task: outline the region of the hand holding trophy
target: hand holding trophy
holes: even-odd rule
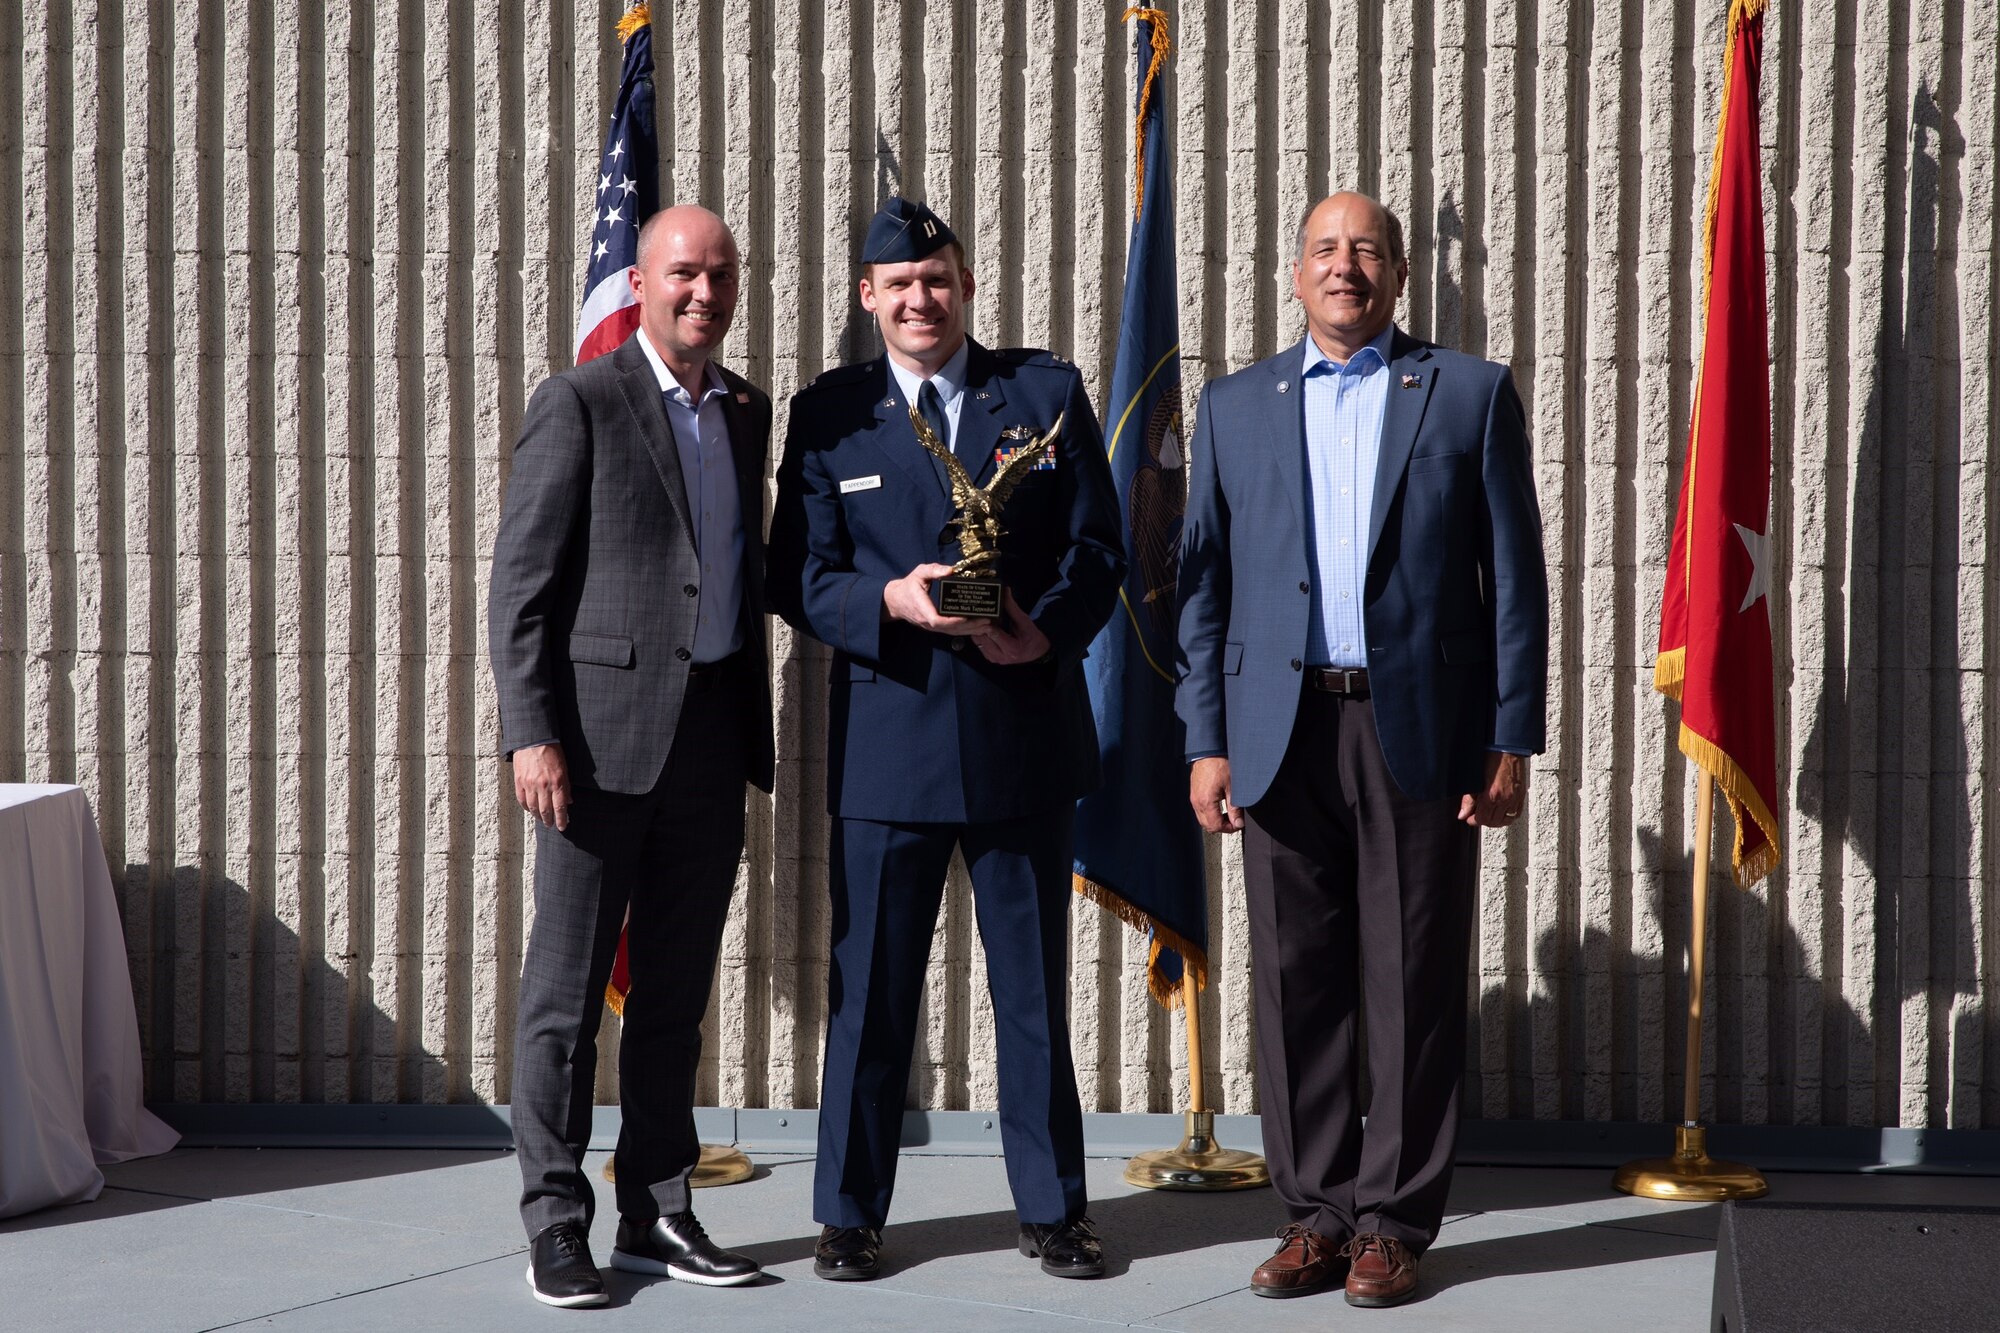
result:
[[[1004,531],[998,520],[1002,507],[1020,481],[1050,454],[1060,436],[1064,415],[1059,413],[1053,425],[1039,437],[1030,435],[1030,442],[1007,457],[984,488],[976,486],[966,469],[912,405],[908,413],[921,446],[944,463],[950,483],[952,500],[959,511],[950,523],[957,527],[962,556],[949,575],[931,582],[932,598],[941,615],[995,620],[1003,615],[1003,596],[999,573],[999,539]]]

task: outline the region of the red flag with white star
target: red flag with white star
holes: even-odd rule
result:
[[[1762,22],[1766,0],[1733,0],[1729,21],[1723,96],[1708,196],[1704,298],[1704,338],[1683,480],[1669,554],[1655,687],[1682,702],[1679,748],[1716,780],[1735,818],[1733,866],[1738,883],[1747,886],[1771,871],[1779,860],[1779,833],[1773,810],[1776,791],[1773,651],[1769,607],[1772,571],[1768,526],[1771,459],[1764,243],[1758,134]]]

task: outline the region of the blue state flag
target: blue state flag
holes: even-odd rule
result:
[[[1203,985],[1207,971],[1205,879],[1202,838],[1189,804],[1182,726],[1173,709],[1177,574],[1186,485],[1172,184],[1162,77],[1170,49],[1164,12],[1135,8],[1137,54],[1135,196],[1118,352],[1106,406],[1107,449],[1124,516],[1128,569],[1117,611],[1090,649],[1087,676],[1103,760],[1103,785],[1076,808],[1074,887],[1150,937],[1148,988],[1163,1005],[1179,1004],[1185,968]]]

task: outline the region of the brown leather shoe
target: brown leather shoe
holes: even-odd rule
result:
[[[1263,1297],[1284,1298],[1307,1295],[1340,1280],[1346,1267],[1343,1251],[1332,1239],[1300,1223],[1291,1223],[1279,1231],[1280,1244],[1276,1252],[1254,1271],[1250,1284],[1251,1292]]]
[[[1363,1233],[1354,1237],[1342,1251],[1352,1261],[1345,1282],[1346,1302],[1352,1306],[1374,1308],[1394,1306],[1406,1301],[1414,1294],[1418,1282],[1417,1259],[1402,1241],[1377,1233]]]

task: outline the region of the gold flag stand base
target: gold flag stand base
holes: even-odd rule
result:
[[[1686,1033],[1683,1122],[1675,1128],[1675,1151],[1671,1157],[1630,1161],[1614,1172],[1613,1187],[1623,1193],[1659,1200],[1709,1203],[1760,1197],[1769,1190],[1765,1178],[1753,1166],[1711,1159],[1706,1152],[1706,1130],[1700,1123],[1701,1021],[1713,811],[1714,777],[1703,767],[1697,781],[1694,866],[1688,965],[1688,1009]]]
[[[1764,1176],[1750,1165],[1712,1159],[1706,1152],[1706,1128],[1690,1123],[1675,1127],[1675,1151],[1672,1157],[1635,1160],[1620,1167],[1614,1175],[1613,1186],[1623,1193],[1661,1200],[1687,1202],[1714,1202],[1761,1197],[1769,1188]]]
[[[750,1179],[754,1171],[753,1165],[744,1153],[732,1146],[702,1144],[699,1161],[692,1174],[690,1184],[695,1188],[730,1185]],[[606,1159],[602,1172],[603,1180],[615,1183],[615,1156]]]
[[[1190,1108],[1186,1113],[1186,1134],[1178,1148],[1155,1150],[1136,1155],[1128,1164],[1123,1179],[1140,1188],[1201,1192],[1229,1191],[1269,1185],[1269,1174],[1264,1158],[1252,1152],[1221,1148],[1213,1141],[1214,1114],[1203,1107],[1204,1087],[1198,992],[1192,969],[1184,968],[1182,982],[1183,1012],[1188,1045]]]
[[[1123,1179],[1140,1188],[1192,1191],[1228,1191],[1269,1185],[1269,1174],[1264,1158],[1255,1153],[1218,1147],[1213,1139],[1213,1111],[1190,1111],[1186,1113],[1186,1136],[1178,1148],[1149,1151],[1137,1155],[1128,1163]]]

